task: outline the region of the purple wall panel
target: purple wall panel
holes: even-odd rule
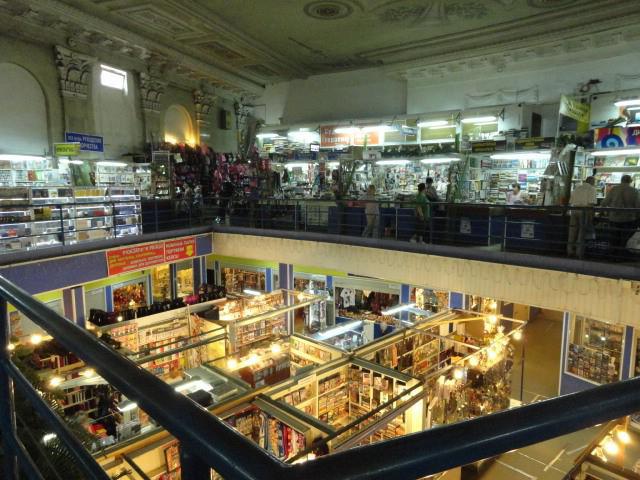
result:
[[[106,257],[104,252],[95,252],[93,253],[54,258],[55,259],[6,267],[0,270],[0,274],[24,289],[31,294],[60,289],[93,281],[107,277]]]
[[[213,253],[212,235],[208,234],[209,235],[204,235],[196,237],[196,251],[198,256],[208,255]]]

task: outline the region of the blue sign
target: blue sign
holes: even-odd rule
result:
[[[103,137],[78,133],[66,132],[65,135],[65,142],[80,142],[80,151],[99,152],[104,152]]]

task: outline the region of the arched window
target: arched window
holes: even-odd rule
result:
[[[25,69],[13,63],[0,63],[0,153],[43,155],[49,148],[46,101],[43,91],[35,77]]]
[[[167,110],[165,114],[164,129],[164,140],[171,143],[186,143],[191,144],[195,143],[195,136],[191,119],[188,111],[183,107],[179,105],[171,105]]]

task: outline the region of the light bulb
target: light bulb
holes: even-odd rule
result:
[[[15,350],[16,347],[15,344],[11,343],[10,342],[7,346],[7,350],[11,351]]]
[[[82,374],[81,375],[87,378],[91,378],[91,377],[95,376],[96,373],[94,369],[90,368],[89,368],[80,373]]]
[[[49,385],[54,388],[60,385],[64,380],[62,377],[57,376],[50,378]]]
[[[57,435],[54,433],[46,433],[42,438],[42,443],[46,445],[50,443],[52,441],[57,438]]]
[[[227,368],[231,370],[235,370],[238,366],[238,364],[237,360],[232,358],[227,361]]]
[[[619,452],[619,447],[617,443],[610,437],[607,437],[604,442],[602,446],[605,452],[610,455],[617,455]]]
[[[492,348],[488,350],[488,357],[490,360],[494,360],[496,359],[498,354],[497,355],[497,351]]]
[[[280,345],[281,344],[273,343],[270,348],[272,352],[272,353],[276,354],[281,352],[282,350],[282,349]]]
[[[33,345],[37,345],[41,343],[43,339],[41,334],[34,334],[30,336],[30,341]]]
[[[120,315],[117,317],[117,321],[120,322],[124,321],[123,320],[123,316],[121,315]]]
[[[490,303],[490,307],[494,312],[497,308],[497,302],[495,300]]]
[[[488,316],[488,320],[490,324],[494,325],[497,323],[498,319],[497,315],[493,315],[493,314]]]
[[[522,339],[523,335],[521,330],[516,330],[513,335],[514,340],[518,341]]]
[[[479,359],[477,355],[475,355],[469,358],[469,366],[470,364],[473,368],[474,367],[478,366],[479,362]]]
[[[618,430],[616,434],[619,441],[623,444],[627,445],[631,443],[631,438],[629,434],[626,430]]]
[[[462,380],[464,374],[463,370],[458,368],[454,370],[453,375],[456,380]]]
[[[254,353],[250,355],[246,362],[247,365],[253,365],[257,363],[259,359],[258,355]]]

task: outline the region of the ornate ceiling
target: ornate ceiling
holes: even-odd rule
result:
[[[639,23],[638,0],[287,0],[0,0],[0,17],[10,17],[14,23],[9,31],[6,21],[0,27],[14,35],[18,31],[43,40],[44,31],[57,42],[98,50],[103,49],[144,62],[151,68],[198,82],[205,82],[237,94],[258,93],[265,84],[322,73],[377,66],[403,76],[410,76],[445,62],[472,62],[487,56],[536,48],[554,42],[564,42],[587,37],[593,32],[603,36],[608,31]]]

